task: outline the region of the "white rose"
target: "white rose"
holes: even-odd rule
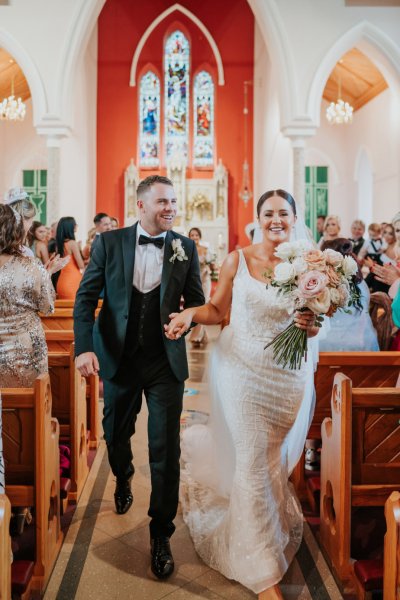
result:
[[[274,280],[279,284],[289,283],[289,282],[294,280],[296,276],[296,271],[293,265],[287,262],[282,262],[277,265],[274,270]]]
[[[343,259],[342,263],[342,267],[345,277],[349,279],[358,272],[358,267],[356,261],[350,256],[345,256]]]
[[[305,260],[301,257],[296,257],[298,258],[295,258],[292,264],[294,268],[297,275],[304,273],[308,268],[308,266]]]
[[[334,288],[329,288],[331,300],[332,303],[338,306],[341,304],[341,295],[338,289]]]
[[[295,256],[296,252],[294,246],[294,244],[289,242],[282,242],[276,249],[274,255],[284,261],[286,261]]]
[[[295,249],[295,251],[297,256],[302,256],[304,252],[306,252],[314,248],[313,244],[310,241],[303,239],[293,242]]]
[[[342,263],[343,259],[343,255],[340,253],[331,249],[327,249],[323,251],[324,256],[325,254],[326,262],[329,264],[335,267],[339,267]]]

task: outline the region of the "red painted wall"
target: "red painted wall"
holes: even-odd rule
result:
[[[98,64],[97,147],[97,210],[106,212],[123,219],[124,190],[123,174],[132,157],[137,164],[138,152],[138,87],[129,87],[131,61],[136,47],[143,33],[156,17],[173,3],[165,0],[137,3],[130,0],[108,0],[99,17]],[[198,17],[211,33],[221,53],[225,74],[225,86],[215,85],[216,102],[215,109],[216,159],[221,158],[229,173],[229,210],[230,248],[248,243],[243,227],[253,219],[252,202],[246,208],[238,196],[241,183],[244,156],[243,121],[243,82],[253,79],[253,58],[254,18],[246,0],[232,0],[225,2],[210,0],[184,0],[180,3]],[[162,73],[163,42],[166,32],[176,25],[181,25],[190,38],[192,59],[191,68],[192,76],[201,66],[208,65],[217,85],[217,68],[211,48],[198,27],[181,12],[175,11],[156,28],[147,41],[140,56],[137,73],[137,82],[142,71],[151,63]],[[252,166],[252,95],[250,86],[249,105],[249,161]],[[210,172],[188,169],[188,177],[211,177]],[[152,172],[142,170],[143,177]]]

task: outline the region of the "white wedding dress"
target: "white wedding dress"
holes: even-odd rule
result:
[[[277,295],[277,290],[250,276],[243,253],[239,251],[240,256],[238,268],[234,281],[230,325],[223,330],[211,356],[210,377],[212,407],[210,426],[194,425],[185,430],[182,437],[182,456],[184,464],[181,474],[181,500],[184,516],[198,553],[208,565],[257,593],[279,583],[301,544],[303,518],[299,504],[288,482],[289,473],[301,455],[313,408],[313,364],[312,351],[300,370],[283,369],[274,362],[271,347],[264,349],[265,345],[292,322],[293,306]]]

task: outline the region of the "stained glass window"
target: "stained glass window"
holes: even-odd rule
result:
[[[158,167],[160,163],[160,80],[153,72],[149,71],[141,78],[140,87],[140,164],[143,167]]]
[[[189,43],[187,39],[181,31],[177,30],[167,38],[165,49],[164,63],[165,73],[165,136],[166,154],[167,158],[175,154],[187,157],[188,151],[189,113],[189,68],[190,52]]]
[[[214,162],[214,85],[211,75],[205,71],[201,71],[196,76],[194,82],[194,110],[193,165],[199,167],[212,166]]]

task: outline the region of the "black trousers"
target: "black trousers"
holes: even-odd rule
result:
[[[173,521],[176,515],[178,503],[180,467],[180,420],[184,387],[184,383],[177,380],[172,372],[164,351],[156,355],[147,353],[140,348],[132,357],[125,356],[117,373],[111,380],[104,380],[104,410],[103,425],[108,452],[108,457],[113,474],[118,478],[127,479],[134,474],[133,457],[130,440],[135,431],[135,422],[141,407],[143,392],[148,406],[148,428],[149,458],[152,489],[148,514],[151,518],[150,527],[150,537],[171,536],[175,529]]]

